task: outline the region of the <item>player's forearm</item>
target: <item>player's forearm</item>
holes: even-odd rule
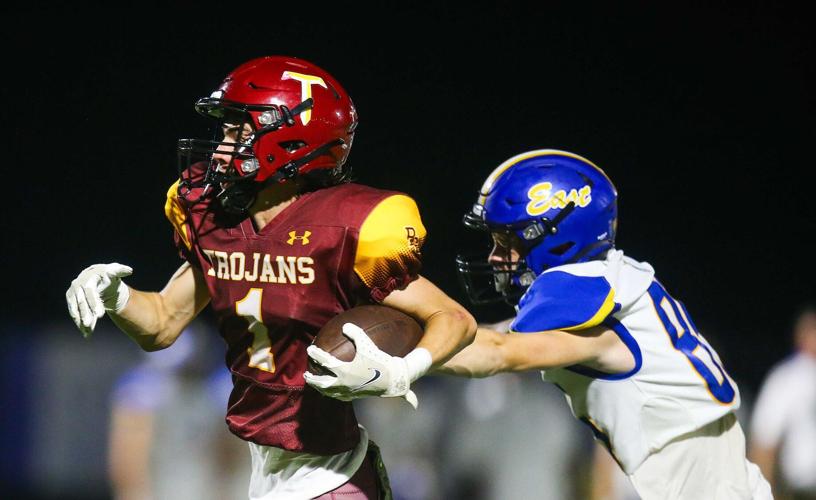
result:
[[[467,311],[460,309],[451,309],[437,312],[429,317],[425,323],[424,335],[416,347],[425,349],[431,354],[432,362],[432,367],[440,366],[472,342],[476,333],[476,321]]]
[[[394,291],[383,300],[383,305],[389,306],[408,314],[424,325],[423,337],[414,350],[403,358],[407,366],[408,379],[412,382],[426,373],[429,369],[442,364],[457,352],[472,342],[476,329],[475,319],[461,306],[446,295],[431,282],[420,276],[403,289]]]
[[[434,370],[439,373],[476,378],[491,376],[506,370],[506,364],[504,346],[506,335],[495,331],[479,328],[472,343],[457,353],[441,366]]]
[[[157,292],[143,292],[131,288],[128,302],[120,312],[109,311],[108,314],[115,324],[142,348],[147,351],[156,351],[170,346],[178,336],[185,325],[181,324],[179,318],[170,313],[161,294]]]
[[[143,292],[130,288],[128,300],[122,308],[117,311],[109,311],[109,315],[121,330],[130,336],[145,351],[154,351],[168,347],[174,342],[184,329],[209,302],[210,298],[204,277],[200,270],[185,262],[174,274],[161,292]]]
[[[545,370],[594,361],[606,346],[613,332],[600,327],[580,333],[555,331],[519,334],[515,333],[505,334],[482,328],[478,329],[475,341],[445,364],[439,371],[452,374],[473,377],[484,377],[503,372],[523,372],[533,370]]]

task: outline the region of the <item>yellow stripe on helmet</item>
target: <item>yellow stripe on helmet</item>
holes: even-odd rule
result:
[[[484,205],[486,198],[493,186],[503,173],[513,166],[525,160],[536,157],[553,155],[560,156],[564,156],[582,161],[590,165],[596,169],[614,186],[611,181],[602,169],[586,158],[570,152],[554,149],[541,149],[527,152],[514,156],[499,165],[488,177],[482,186],[477,204]]]

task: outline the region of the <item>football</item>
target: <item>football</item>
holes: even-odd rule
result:
[[[416,346],[423,334],[423,329],[416,320],[397,310],[386,306],[376,305],[365,305],[353,308],[343,312],[334,317],[323,326],[314,339],[313,344],[343,361],[351,361],[354,357],[356,350],[353,342],[342,333],[342,326],[346,323],[353,323],[363,329],[377,347],[389,354],[395,356],[405,356]],[[310,357],[309,362],[309,371],[316,374],[327,374],[329,371],[313,362]]]

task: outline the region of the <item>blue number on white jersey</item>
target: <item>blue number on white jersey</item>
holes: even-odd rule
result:
[[[649,288],[648,292],[654,304],[655,310],[663,325],[674,348],[687,357],[693,369],[703,378],[713,398],[720,403],[729,404],[734,400],[735,391],[722,367],[718,363],[709,345],[698,333],[683,304],[669,296],[667,292],[656,280]]]

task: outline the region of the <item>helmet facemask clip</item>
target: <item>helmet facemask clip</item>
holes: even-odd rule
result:
[[[522,229],[522,236],[528,247],[534,246],[541,242],[545,236],[554,235],[558,232],[558,225],[576,208],[576,204],[571,200],[552,220],[543,217]]]

